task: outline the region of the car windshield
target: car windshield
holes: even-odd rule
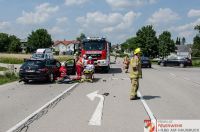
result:
[[[27,66],[32,67],[44,67],[45,65],[46,64],[42,61],[38,60],[29,60],[25,62],[22,67],[29,67]]]
[[[104,50],[105,48],[105,43],[104,45],[105,41],[87,41],[89,42],[84,42],[83,45],[83,49],[86,50]]]
[[[36,54],[36,53],[32,55],[32,58],[44,58],[44,54]]]

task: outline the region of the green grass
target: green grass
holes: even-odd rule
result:
[[[18,55],[14,56],[13,54],[13,56],[9,55],[8,56],[4,55],[5,56],[1,56],[0,59],[0,63],[13,64],[20,64],[24,63],[24,59],[27,58],[31,58],[26,56],[28,55],[26,55],[22,56],[21,54],[20,56]],[[71,59],[74,57],[72,56],[54,56],[54,58],[61,62],[62,61],[68,61],[66,60]]]
[[[14,64],[21,64],[25,61],[24,60],[23,58],[16,58],[4,57],[0,57],[0,63]]]
[[[8,68],[2,67],[0,67],[0,71],[4,71],[8,70]]]
[[[11,82],[18,80],[18,76],[17,76],[13,73],[7,73],[9,72],[5,73],[5,75],[0,75],[0,85]]]
[[[193,60],[192,59],[192,63],[193,67],[200,67],[200,58],[199,60],[197,59]]]

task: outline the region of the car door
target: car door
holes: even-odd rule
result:
[[[67,75],[75,75],[76,73],[76,68],[75,59],[70,59],[66,61],[67,73]]]
[[[51,59],[53,60],[51,61],[54,75],[56,77],[60,76],[60,72],[59,71],[61,64],[58,60],[55,59]]]

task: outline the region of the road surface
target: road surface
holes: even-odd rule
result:
[[[95,74],[95,83],[81,83],[71,91],[68,92],[64,99],[55,104],[55,106],[51,108],[30,124],[26,129],[29,132],[62,132],[66,131],[71,132],[100,132],[104,131],[109,132],[142,132],[144,128],[144,120],[149,118],[149,114],[153,115],[156,119],[200,119],[200,101],[199,103],[200,95],[200,68],[187,68],[161,67],[154,64],[152,69],[144,68],[143,71],[143,79],[140,80],[140,86],[139,90],[146,104],[150,110],[147,112],[141,100],[129,101],[130,82],[128,75],[120,68],[122,67],[121,60],[118,60],[116,64],[112,64],[110,72],[106,74],[99,73]],[[27,117],[38,109],[74,84],[49,84],[35,83],[29,84],[17,83],[13,83],[8,85],[0,86],[0,131],[6,131]],[[88,97],[88,95],[94,95],[94,100]],[[100,124],[96,123],[100,120]]]

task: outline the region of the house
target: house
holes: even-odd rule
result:
[[[55,50],[55,51],[59,52],[60,56],[62,53],[62,55],[67,54],[68,55],[72,55],[74,53],[75,49],[78,49],[80,42],[75,40],[64,40],[62,41],[58,40],[54,42],[53,47]]]
[[[191,44],[187,44],[185,45],[176,45],[176,52],[178,56],[181,56],[191,58],[192,49],[192,45]]]

